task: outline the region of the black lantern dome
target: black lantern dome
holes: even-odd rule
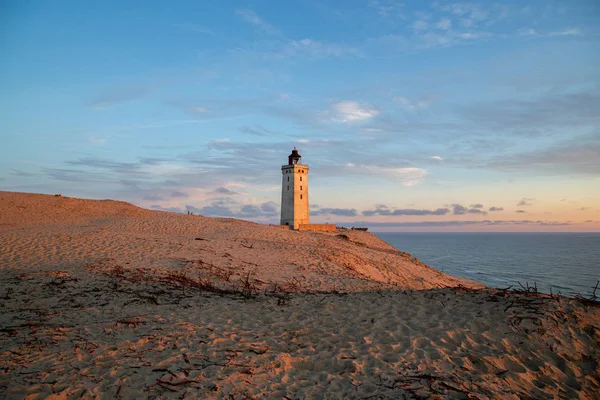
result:
[[[294,147],[293,151],[292,152],[288,157],[288,165],[300,164],[301,155],[298,152],[298,150]]]

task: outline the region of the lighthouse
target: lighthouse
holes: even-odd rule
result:
[[[288,158],[288,164],[281,167],[282,173],[282,190],[281,213],[281,225],[287,225],[294,229],[299,229],[299,225],[310,224],[308,194],[308,176],[309,166],[301,164],[301,156],[295,146]]]

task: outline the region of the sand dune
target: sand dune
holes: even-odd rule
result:
[[[291,231],[277,226],[268,226],[234,219],[193,216],[141,209],[126,203],[107,200],[97,201],[33,194],[0,192],[0,215],[2,234],[0,238],[0,265],[7,270],[32,270],[79,269],[88,264],[103,262],[106,267],[118,265],[127,269],[150,268],[157,273],[164,274],[174,270],[186,272],[191,277],[207,277],[226,285],[249,275],[258,286],[293,284],[312,291],[355,291],[369,288],[398,287],[408,289],[425,289],[460,285],[481,286],[474,282],[440,273],[367,232],[349,231],[332,233]],[[229,276],[229,281],[220,282],[221,276]]]
[[[2,303],[0,314],[0,396],[8,398],[358,398],[385,399],[410,398],[594,398],[600,390],[600,309],[569,298],[483,289],[476,283],[442,274],[392,247],[369,233],[352,231],[329,233],[296,232],[232,219],[217,219],[144,210],[123,202],[83,200],[40,195],[0,192],[0,296]]]

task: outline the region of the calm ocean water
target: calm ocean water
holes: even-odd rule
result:
[[[379,237],[402,251],[407,252],[429,265],[445,273],[478,281],[490,287],[501,287],[536,282],[539,291],[561,293],[571,295],[576,293],[589,294],[600,277],[600,233],[374,233]],[[596,294],[600,295],[600,288]]]

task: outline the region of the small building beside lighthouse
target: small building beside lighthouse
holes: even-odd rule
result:
[[[282,177],[281,225],[287,225],[294,229],[299,229],[299,225],[304,224],[310,224],[308,193],[308,178],[309,166],[301,164],[301,156],[295,147],[292,152],[288,157],[288,164],[281,167]]]
[[[336,228],[335,224],[310,224],[309,199],[309,182],[308,178],[309,166],[301,163],[301,156],[295,147],[292,152],[288,157],[288,164],[281,167],[282,175],[282,190],[281,213],[280,224],[294,230],[309,231],[325,231],[334,232]]]

